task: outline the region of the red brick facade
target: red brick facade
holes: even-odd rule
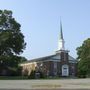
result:
[[[46,76],[62,76],[62,67],[63,65],[67,65],[68,67],[68,71],[69,75],[67,76],[76,76],[76,70],[77,72],[76,67],[77,69],[76,64],[76,63],[69,62],[69,58],[68,51],[61,51],[59,55],[60,55],[61,59],[60,57],[60,62],[58,62],[54,60],[55,61],[51,61],[47,60],[49,61],[45,60],[44,59],[44,63],[42,59],[42,62],[43,66],[41,67],[38,65],[39,68],[38,69],[42,71]],[[38,61],[38,63],[39,63],[39,62]],[[41,68],[42,68],[42,69],[41,70]]]

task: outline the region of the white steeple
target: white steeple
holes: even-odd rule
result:
[[[58,44],[58,50],[65,50],[64,44],[65,42],[64,41],[62,29],[62,24],[60,20],[60,34]]]

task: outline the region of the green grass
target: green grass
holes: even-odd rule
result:
[[[28,79],[26,76],[0,76],[0,80],[23,80]]]
[[[27,78],[29,77],[26,76],[0,76],[0,80],[32,80]],[[43,80],[54,79],[52,80],[57,79],[73,79],[69,77],[46,77],[44,78],[32,79],[33,80],[39,80],[37,79],[42,80]]]
[[[27,78],[29,77],[25,76],[0,76],[0,80],[27,80],[31,80]],[[47,79],[45,80],[50,79],[60,79],[60,77],[47,77],[45,78],[39,78],[40,80],[44,80]],[[34,79],[32,80],[36,80],[38,79]]]

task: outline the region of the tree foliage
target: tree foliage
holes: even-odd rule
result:
[[[13,19],[12,13],[13,15],[12,11],[8,10],[0,10],[0,73],[4,71],[5,74],[5,70],[9,71],[13,71],[13,72],[17,71],[18,68],[19,70],[18,64],[27,59],[24,58],[19,56],[17,55],[20,55],[22,53],[26,46],[26,44],[24,40],[24,35],[22,33],[20,28],[21,26],[15,19],[14,17]]]
[[[89,75],[90,75],[90,38],[89,38],[83,42],[82,46],[79,47],[75,50],[77,50],[78,60],[79,60],[78,65],[78,70],[79,74],[84,76]]]
[[[26,43],[24,41],[24,35],[22,34],[20,29],[21,25],[17,22],[16,21],[12,16],[12,12],[7,10],[2,11],[1,9],[0,11],[0,55],[7,55],[20,54],[25,49]]]

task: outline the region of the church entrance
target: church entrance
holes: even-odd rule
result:
[[[64,64],[66,65],[62,65],[62,76],[69,76],[69,69],[68,65]]]

